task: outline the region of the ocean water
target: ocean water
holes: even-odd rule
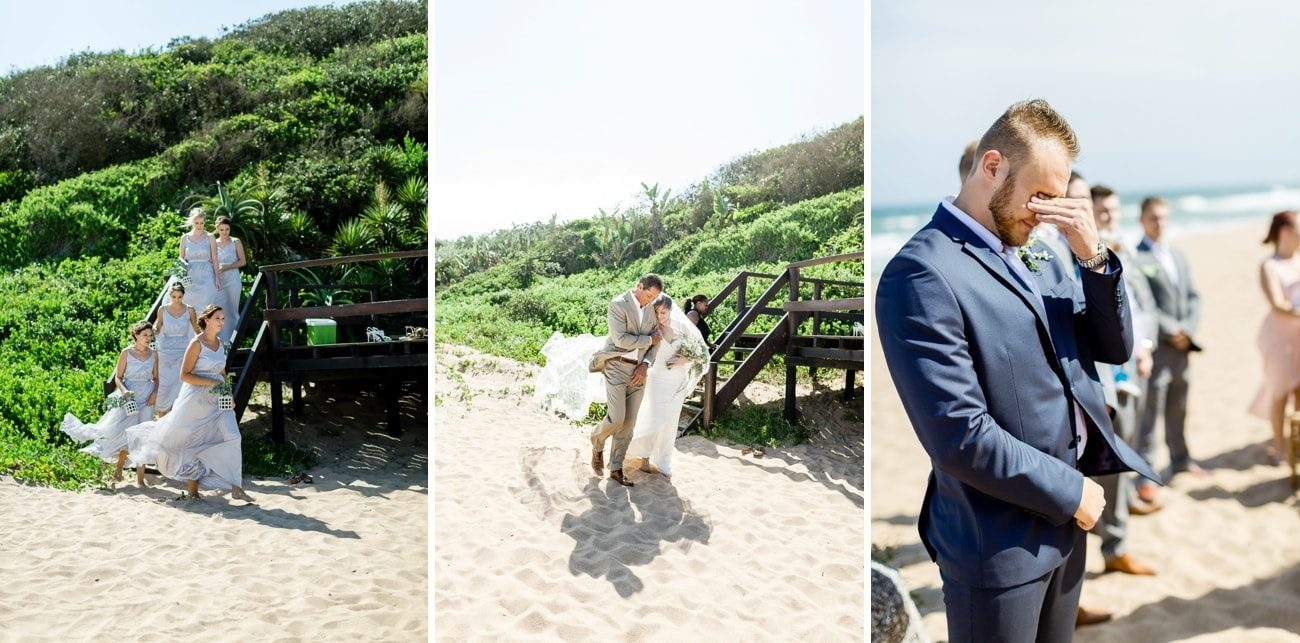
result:
[[[1121,193],[1121,234],[1126,241],[1136,244],[1142,234],[1138,219],[1140,201],[1148,195],[1161,195],[1169,201],[1171,212],[1169,236],[1175,240],[1180,236],[1226,226],[1257,224],[1261,241],[1265,236],[1271,216],[1281,210],[1300,209],[1300,183],[1284,185],[1280,184],[1174,191]],[[941,197],[937,197],[933,202],[898,206],[871,206],[870,240],[872,275],[878,276],[889,260],[915,232],[929,222]]]

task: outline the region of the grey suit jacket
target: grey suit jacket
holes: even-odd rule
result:
[[[1140,265],[1132,251],[1123,248],[1119,253],[1122,264],[1133,268],[1124,272],[1124,280],[1133,316],[1135,344],[1148,339],[1154,344],[1159,340],[1159,313],[1148,281],[1138,266]]]
[[[611,300],[607,310],[608,337],[605,344],[600,351],[595,353],[589,363],[589,371],[594,372],[603,372],[606,361],[615,359],[633,350],[637,351],[638,359],[643,362],[653,362],[658,347],[653,345],[652,335],[657,326],[657,321],[652,311],[642,312],[631,290]]]
[[[1157,313],[1159,343],[1172,344],[1172,336],[1181,330],[1191,338],[1193,351],[1202,350],[1195,338],[1200,316],[1199,294],[1193,282],[1185,256],[1178,248],[1169,247],[1178,275],[1176,284],[1172,281],[1163,265],[1155,255],[1144,238],[1134,256],[1135,268],[1146,277]]]

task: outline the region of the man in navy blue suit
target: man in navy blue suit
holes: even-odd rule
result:
[[[1068,641],[1072,638],[1084,568],[1086,534],[1106,505],[1101,487],[1087,476],[1133,471],[1157,481],[1148,464],[1113,434],[1095,363],[1124,363],[1131,353],[1133,335],[1120,262],[1101,242],[1087,199],[1064,197],[1078,144],[1071,126],[1043,100],[1012,104],[981,138],[973,167],[955,198],[941,202],[931,222],[913,236],[887,265],[879,281],[876,303],[877,324],[888,368],[915,431],[933,464],[919,520],[922,541],[940,568],[951,641]],[[1042,222],[1058,226],[1072,256],[1060,256],[1041,244],[1027,244],[1034,227]],[[1078,283],[1069,277],[1079,265]]]

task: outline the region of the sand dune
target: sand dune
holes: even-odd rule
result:
[[[1267,224],[1223,231],[1174,240],[1188,254],[1204,305],[1200,338],[1207,351],[1194,357],[1187,433],[1192,456],[1215,468],[1211,477],[1199,479],[1181,475],[1161,496],[1167,507],[1157,514],[1131,519],[1129,551],[1161,572],[1152,578],[1103,573],[1099,538],[1089,536],[1089,578],[1083,588],[1083,604],[1116,610],[1115,621],[1078,630],[1076,640],[1086,643],[1148,641],[1300,641],[1300,504],[1289,488],[1284,467],[1265,466],[1258,447],[1271,435],[1267,424],[1245,413],[1259,382],[1260,361],[1253,341],[1267,308],[1257,286],[1258,263],[1267,252],[1259,243]],[[920,545],[915,525],[930,465],[906,419],[887,372],[877,339],[873,339],[872,390],[872,538],[874,545],[893,547],[893,563],[920,598],[927,632],[936,640],[947,639],[938,572]],[[1167,466],[1167,455],[1161,450],[1155,465]]]
[[[716,444],[696,435],[678,440],[672,484],[657,476],[633,473],[633,489],[593,477],[588,465],[587,430],[543,411],[521,392],[534,369],[456,347],[440,347],[436,436],[435,622],[438,640],[681,641],[718,636],[733,640],[863,640],[863,470],[861,421],[846,420],[840,403],[805,403],[811,421],[826,429],[809,444],[786,449],[769,449],[761,460],[741,453],[741,447]]]
[[[0,579],[0,641],[69,641],[141,638],[148,640],[352,641],[356,640],[419,641],[427,639],[427,430],[423,397],[404,399],[406,436],[397,440],[373,429],[385,417],[373,398],[345,396],[333,403],[323,402],[324,393],[310,396],[304,418],[289,421],[289,438],[321,447],[321,466],[311,470],[315,484],[289,486],[284,480],[250,479],[246,488],[258,501],[249,507],[208,491],[201,502],[176,502],[181,486],[171,483],[142,490],[129,483],[114,492],[67,492],[0,481]],[[245,435],[265,430],[268,421],[246,415]]]

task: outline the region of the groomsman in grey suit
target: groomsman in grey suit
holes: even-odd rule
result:
[[[1186,259],[1181,251],[1169,245],[1166,239],[1170,208],[1166,200],[1155,195],[1142,200],[1140,218],[1145,234],[1134,256],[1134,267],[1146,277],[1156,307],[1158,332],[1152,376],[1140,420],[1136,448],[1147,461],[1152,461],[1156,419],[1163,413],[1165,438],[1170,454],[1170,469],[1174,475],[1185,471],[1202,476],[1206,472],[1191,459],[1185,437],[1185,423],[1188,399],[1190,353],[1202,350],[1195,339],[1200,317],[1199,294],[1192,280]],[[1154,488],[1143,484],[1139,489],[1139,496],[1146,501],[1154,500]]]
[[[607,308],[608,335],[605,346],[593,356],[589,365],[590,372],[602,372],[605,379],[607,399],[607,414],[591,435],[592,449],[591,466],[598,477],[604,473],[604,443],[612,436],[609,467],[611,479],[624,486],[634,486],[623,476],[622,463],[633,434],[637,415],[643,396],[646,373],[655,356],[661,338],[651,303],[662,293],[663,285],[660,276],[648,274],[640,278],[635,288],[615,297]]]
[[[1112,367],[1108,373],[1114,383],[1115,394],[1112,421],[1117,436],[1132,446],[1136,444],[1139,406],[1145,401],[1148,378],[1152,371],[1152,350],[1158,337],[1157,310],[1147,281],[1139,269],[1124,272],[1124,283],[1128,295],[1134,331],[1134,354],[1126,364]],[[1143,515],[1157,511],[1160,505],[1133,499],[1135,474],[1123,473],[1097,478],[1109,500],[1095,529],[1102,540],[1102,552],[1106,571],[1142,575],[1153,575],[1156,571],[1127,552],[1127,526],[1130,514]],[[1101,238],[1125,265],[1135,265],[1132,253],[1121,241],[1118,231],[1121,210],[1119,197],[1111,188],[1098,184],[1091,189],[1094,216]]]

